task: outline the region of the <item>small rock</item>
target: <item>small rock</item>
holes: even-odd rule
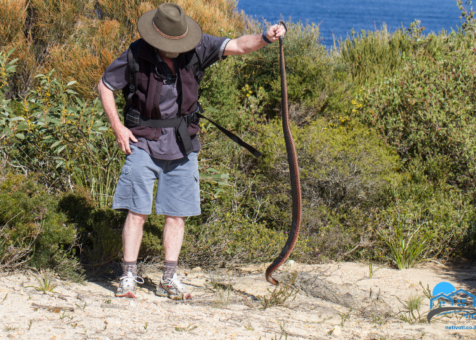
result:
[[[291,267],[295,265],[297,263],[293,260],[288,260],[286,263],[286,265]]]
[[[119,319],[117,318],[116,318],[109,317],[105,319],[105,323],[107,323],[109,325],[119,325],[121,323]]]
[[[136,306],[135,302],[131,300],[129,304],[129,305],[133,307]]]
[[[342,335],[342,331],[341,327],[337,326],[336,326],[333,331],[331,335],[334,337],[340,337]]]
[[[191,272],[193,273],[197,273],[202,271],[201,267],[196,267],[192,269]]]

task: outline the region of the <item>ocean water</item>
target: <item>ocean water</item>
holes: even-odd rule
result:
[[[300,21],[314,23],[320,26],[322,43],[330,47],[333,43],[333,36],[338,40],[341,38],[345,39],[353,29],[358,32],[362,30],[374,30],[379,28],[385,23],[391,32],[402,27],[407,28],[416,19],[421,20],[421,26],[426,28],[424,33],[439,32],[443,29],[448,31],[452,29],[456,30],[460,24],[460,13],[455,0],[326,0],[260,0],[239,0],[237,9],[242,10],[248,15],[257,19],[265,19],[269,22],[275,23],[282,17],[288,21],[289,17],[294,22]]]

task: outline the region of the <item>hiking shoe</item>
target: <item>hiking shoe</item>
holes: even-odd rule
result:
[[[164,297],[168,297],[174,300],[191,300],[192,296],[188,293],[178,278],[176,272],[171,279],[161,279],[159,286],[157,287],[156,294],[158,296]]]
[[[117,288],[116,297],[136,298],[136,293],[135,286],[136,288],[136,283],[143,284],[144,282],[143,278],[136,276],[133,275],[132,272],[128,271],[126,275],[120,278],[121,282],[119,287]]]

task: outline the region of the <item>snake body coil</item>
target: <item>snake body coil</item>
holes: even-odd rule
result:
[[[285,245],[280,254],[266,270],[266,280],[275,285],[280,284],[270,275],[287,260],[291,253],[297,240],[300,228],[301,220],[302,203],[301,200],[301,192],[299,172],[297,157],[293,139],[291,132],[288,110],[288,102],[286,76],[284,55],[283,42],[283,38],[279,36],[280,54],[281,88],[282,96],[282,114],[283,130],[287,152],[290,175],[292,194],[292,221],[291,228]]]

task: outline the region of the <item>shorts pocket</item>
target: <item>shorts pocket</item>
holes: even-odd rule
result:
[[[128,175],[130,172],[132,168],[132,166],[130,165],[124,165],[122,168],[121,172],[121,176],[124,175]]]

